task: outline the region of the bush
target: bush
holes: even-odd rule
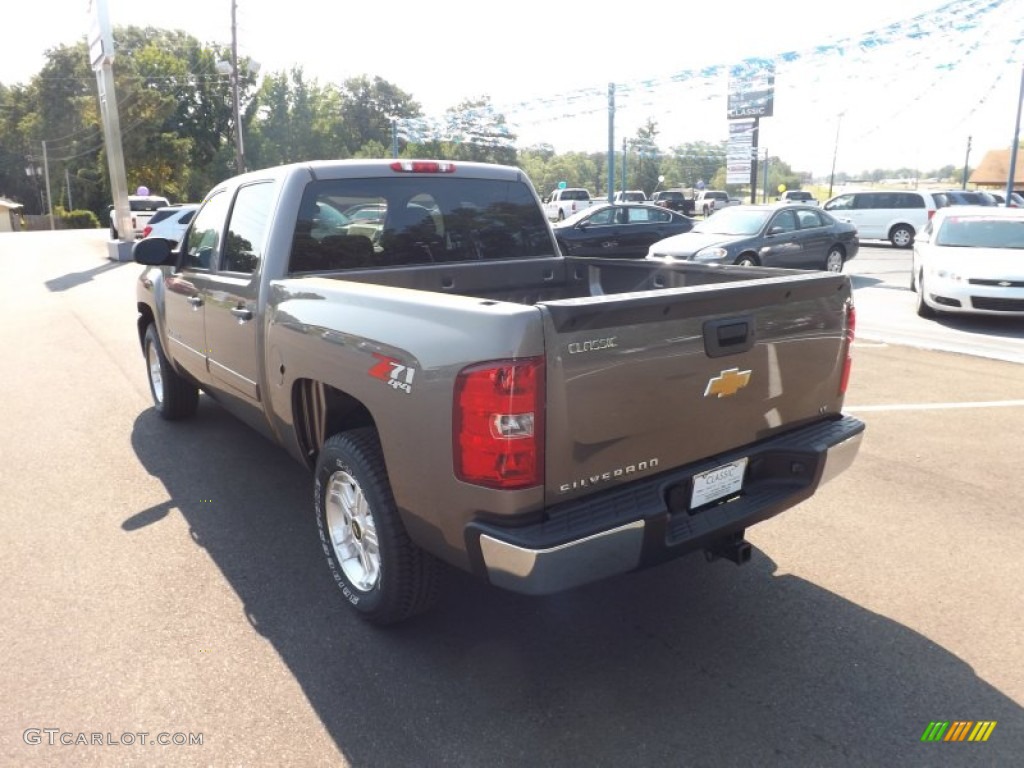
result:
[[[96,229],[100,228],[100,222],[96,215],[90,210],[82,210],[66,211],[58,207],[54,212],[55,216],[59,216],[59,227],[63,229]]]

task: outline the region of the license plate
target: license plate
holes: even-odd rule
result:
[[[716,500],[733,494],[741,490],[748,458],[743,458],[698,474],[693,477],[693,489],[691,499],[691,509],[702,506]]]

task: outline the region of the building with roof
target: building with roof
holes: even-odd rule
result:
[[[23,229],[21,222],[21,211],[23,205],[0,197],[0,232],[19,231]]]
[[[983,157],[977,168],[971,174],[968,181],[978,187],[989,187],[998,190],[1006,188],[1009,175],[1011,149],[1003,150],[990,150]],[[1018,150],[1013,189],[1017,191],[1024,190],[1024,150]]]

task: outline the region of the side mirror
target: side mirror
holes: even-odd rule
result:
[[[132,253],[134,261],[140,264],[155,266],[173,266],[176,262],[176,253],[167,239],[156,237],[151,237],[137,241],[132,248]]]
[[[769,228],[767,235],[775,235],[779,234],[783,232],[783,227],[777,225]]]

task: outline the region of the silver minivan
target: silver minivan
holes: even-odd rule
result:
[[[931,193],[923,191],[903,191],[864,191],[846,192],[833,197],[821,206],[837,218],[847,220],[856,225],[860,239],[889,240],[895,247],[908,248],[912,246],[916,233],[924,227],[941,205]]]

